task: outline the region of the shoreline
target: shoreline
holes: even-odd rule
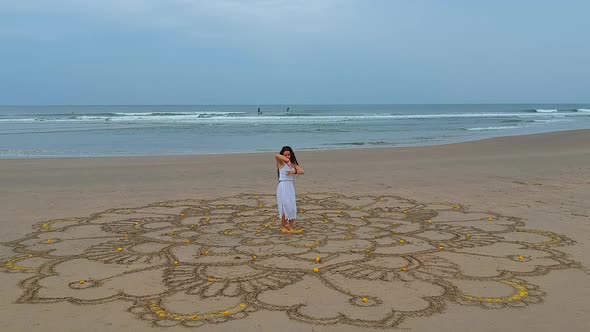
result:
[[[390,150],[409,149],[432,148],[436,147],[457,145],[501,139],[507,139],[515,137],[541,136],[546,135],[565,133],[590,132],[590,129],[568,129],[562,130],[537,133],[527,133],[512,135],[488,137],[436,144],[422,145],[394,146],[372,146],[337,148],[330,149],[314,148],[308,148],[294,149],[302,153],[319,152],[343,151],[374,150]],[[258,152],[213,153],[187,154],[153,155],[129,155],[111,156],[107,155],[103,156],[71,156],[21,157],[0,158],[0,162],[7,161],[13,161],[26,160],[30,161],[43,160],[71,160],[102,159],[139,159],[162,158],[192,158],[216,156],[223,156],[262,155],[276,153],[273,151],[261,151]]]

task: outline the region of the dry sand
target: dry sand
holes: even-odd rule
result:
[[[3,331],[145,331],[160,326],[166,331],[202,330],[285,331],[354,331],[396,329],[415,331],[582,331],[590,329],[590,258],[586,254],[590,246],[590,130],[502,138],[432,147],[301,152],[296,154],[307,173],[296,181],[303,234],[279,235],[274,202],[276,178],[272,155],[262,154],[174,157],[0,160],[1,243],[0,308]]]

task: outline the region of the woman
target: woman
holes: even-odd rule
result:
[[[281,218],[281,226],[280,231],[286,233],[292,233],[297,232],[294,227],[294,223],[297,216],[296,197],[295,188],[293,182],[295,175],[300,175],[304,174],[303,168],[299,165],[292,148],[288,146],[284,146],[281,150],[280,153],[275,156],[277,165],[278,178],[279,182],[277,188],[277,202],[279,214]]]

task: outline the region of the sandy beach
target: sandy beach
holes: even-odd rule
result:
[[[475,142],[426,147],[295,152],[306,173],[296,181],[303,234],[285,235],[279,234],[275,200],[276,176],[273,154],[254,154],[158,157],[0,160],[1,247],[0,304],[3,331],[146,331],[156,327],[166,331],[233,331],[367,331],[391,329],[418,331],[582,331],[590,329],[590,203],[590,130],[488,139]]]

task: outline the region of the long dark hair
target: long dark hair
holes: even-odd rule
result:
[[[291,155],[290,158],[290,162],[295,165],[299,165],[294,152],[292,148],[289,146],[283,146],[279,153],[282,156],[285,151],[289,151]],[[279,171],[277,168],[277,178],[280,178]]]
[[[279,153],[282,156],[285,151],[289,151],[291,155],[290,159],[290,163],[299,165],[298,164],[295,154],[293,150],[290,146],[284,146]]]

